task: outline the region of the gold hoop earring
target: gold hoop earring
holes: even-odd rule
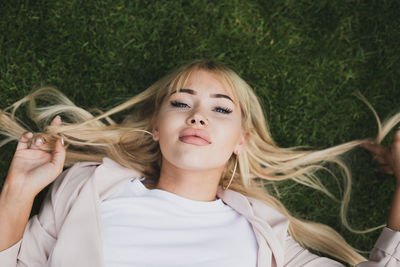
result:
[[[227,190],[232,182],[234,176],[236,171],[238,159],[238,155],[236,155],[236,158],[234,168],[232,175],[232,176],[228,185],[225,189],[224,187],[224,190]]]

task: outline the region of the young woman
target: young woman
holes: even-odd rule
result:
[[[320,151],[305,151],[278,147],[271,138],[259,101],[250,87],[232,70],[219,62],[195,61],[181,67],[164,77],[149,88],[121,105],[97,117],[77,107],[58,91],[50,88],[43,88],[26,97],[1,113],[0,126],[8,141],[20,138],[0,196],[0,266],[268,266],[343,266],[339,262],[312,254],[305,247],[320,251],[351,265],[364,266],[400,266],[400,181],[400,131],[395,132],[391,148],[383,147],[378,144],[392,127],[400,121],[398,113],[381,130],[376,143],[368,140],[358,140]],[[361,144],[373,153],[386,172],[396,174],[397,184],[388,223],[367,260],[357,253],[341,236],[328,226],[295,218],[285,208],[280,201],[265,190],[263,181],[273,182],[290,179],[327,192],[318,182],[313,173],[327,162],[336,163],[347,172],[344,179],[351,180],[348,170],[337,156]],[[16,109],[28,100],[33,121],[42,126],[57,114],[65,116],[64,123],[58,115],[39,135],[27,131],[15,121],[14,114]],[[39,214],[28,219],[34,198],[45,187],[54,181]],[[132,107],[130,115],[119,125],[108,116]],[[44,108],[35,106],[35,99],[54,101],[55,105]],[[345,214],[350,189],[347,187],[341,213]],[[63,167],[74,165],[62,173]]]

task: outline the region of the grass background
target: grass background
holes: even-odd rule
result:
[[[399,61],[400,19],[398,13],[400,2],[380,0],[363,1],[291,0],[245,1],[226,0],[214,1],[123,1],[119,0],[87,1],[22,1],[2,1],[0,21],[0,108],[4,108],[28,94],[31,90],[44,85],[51,85],[61,90],[78,105],[85,108],[96,107],[107,110],[145,89],[172,68],[187,60],[202,58],[220,60],[230,64],[254,89],[263,103],[273,137],[281,147],[308,145],[314,148],[324,148],[359,138],[374,137],[377,133],[376,123],[370,110],[352,94],[358,89],[376,109],[382,119],[399,110],[400,90]],[[369,155],[360,148],[344,155],[354,174],[353,192],[348,216],[353,228],[362,229],[386,223],[395,178],[377,172]],[[285,185],[290,189],[283,193],[282,200],[297,216],[329,224],[342,234],[353,246],[363,250],[371,249],[380,231],[364,235],[353,235],[340,224],[339,205],[320,193],[299,185]],[[0,155],[0,176],[5,178],[16,143],[2,147]],[[339,195],[338,187],[322,172],[321,177],[334,194]],[[33,209],[36,213],[41,200],[39,196]],[[390,136],[384,142],[390,143]]]

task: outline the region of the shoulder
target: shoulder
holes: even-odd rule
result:
[[[84,184],[88,181],[99,164],[95,162],[78,162],[65,170],[58,176],[52,184],[44,200],[43,201],[37,218],[40,222],[41,227],[45,228],[55,236],[56,236],[63,222],[74,202]]]
[[[137,171],[124,167],[111,159],[106,157],[100,162],[80,162],[76,163],[71,167],[65,170],[54,182],[50,191],[50,197],[54,207],[59,206],[65,206],[74,201],[81,192],[84,187],[90,187],[92,193],[96,193],[100,195],[107,193],[109,189],[119,184],[120,180],[126,180],[127,177],[138,177],[141,175]]]
[[[256,236],[266,240],[275,252],[279,254],[283,250],[287,234],[289,223],[289,219],[281,213],[263,201],[232,190],[223,190],[219,187],[217,194],[226,204],[230,206],[246,218],[252,224]]]
[[[280,249],[284,250],[286,243],[290,221],[286,216],[277,210],[266,203],[260,200],[255,198],[247,197],[250,203],[254,215],[258,220],[262,226],[265,232],[269,232],[273,234],[274,238],[274,241],[270,241],[279,244]]]
[[[274,238],[269,237],[269,244],[271,248],[275,248],[274,255],[279,258],[284,262],[284,266],[343,266],[342,264],[326,257],[321,257],[310,252],[295,241],[288,231],[290,220],[283,214],[263,201],[253,198],[247,197],[251,205],[255,217],[259,219],[261,224],[266,232],[271,228]],[[276,247],[272,244],[279,244],[279,247]]]
[[[217,191],[217,196],[219,197],[227,204],[247,218],[249,220],[255,220],[262,224],[266,224],[272,228],[276,226],[281,228],[287,230],[289,223],[289,219],[284,215],[280,212],[263,201],[253,197],[248,196],[233,190],[223,190],[220,186]]]
[[[52,193],[60,193],[73,187],[86,181],[101,163],[97,162],[78,162],[66,169],[57,177],[52,186]]]
[[[50,200],[54,209],[57,209],[60,204],[69,202],[78,193],[80,189],[89,179],[101,163],[97,162],[77,162],[69,168],[65,169],[56,179],[53,183],[50,190],[49,195]]]
[[[254,215],[259,218],[266,222],[272,227],[279,226],[284,228],[287,229],[289,224],[289,218],[288,218],[283,214],[277,210],[266,203],[258,199],[250,197],[247,197],[248,200],[252,208]]]

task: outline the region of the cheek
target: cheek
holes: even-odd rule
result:
[[[216,132],[219,133],[215,136],[218,138],[217,146],[222,147],[230,148],[234,146],[238,143],[241,131],[241,125],[239,124],[235,121],[231,121],[231,122],[225,124],[221,124],[216,127]]]
[[[158,129],[160,138],[164,139],[168,139],[173,138],[177,131],[178,131],[182,124],[182,118],[180,118],[179,114],[172,114],[167,112],[163,112],[158,119]]]

